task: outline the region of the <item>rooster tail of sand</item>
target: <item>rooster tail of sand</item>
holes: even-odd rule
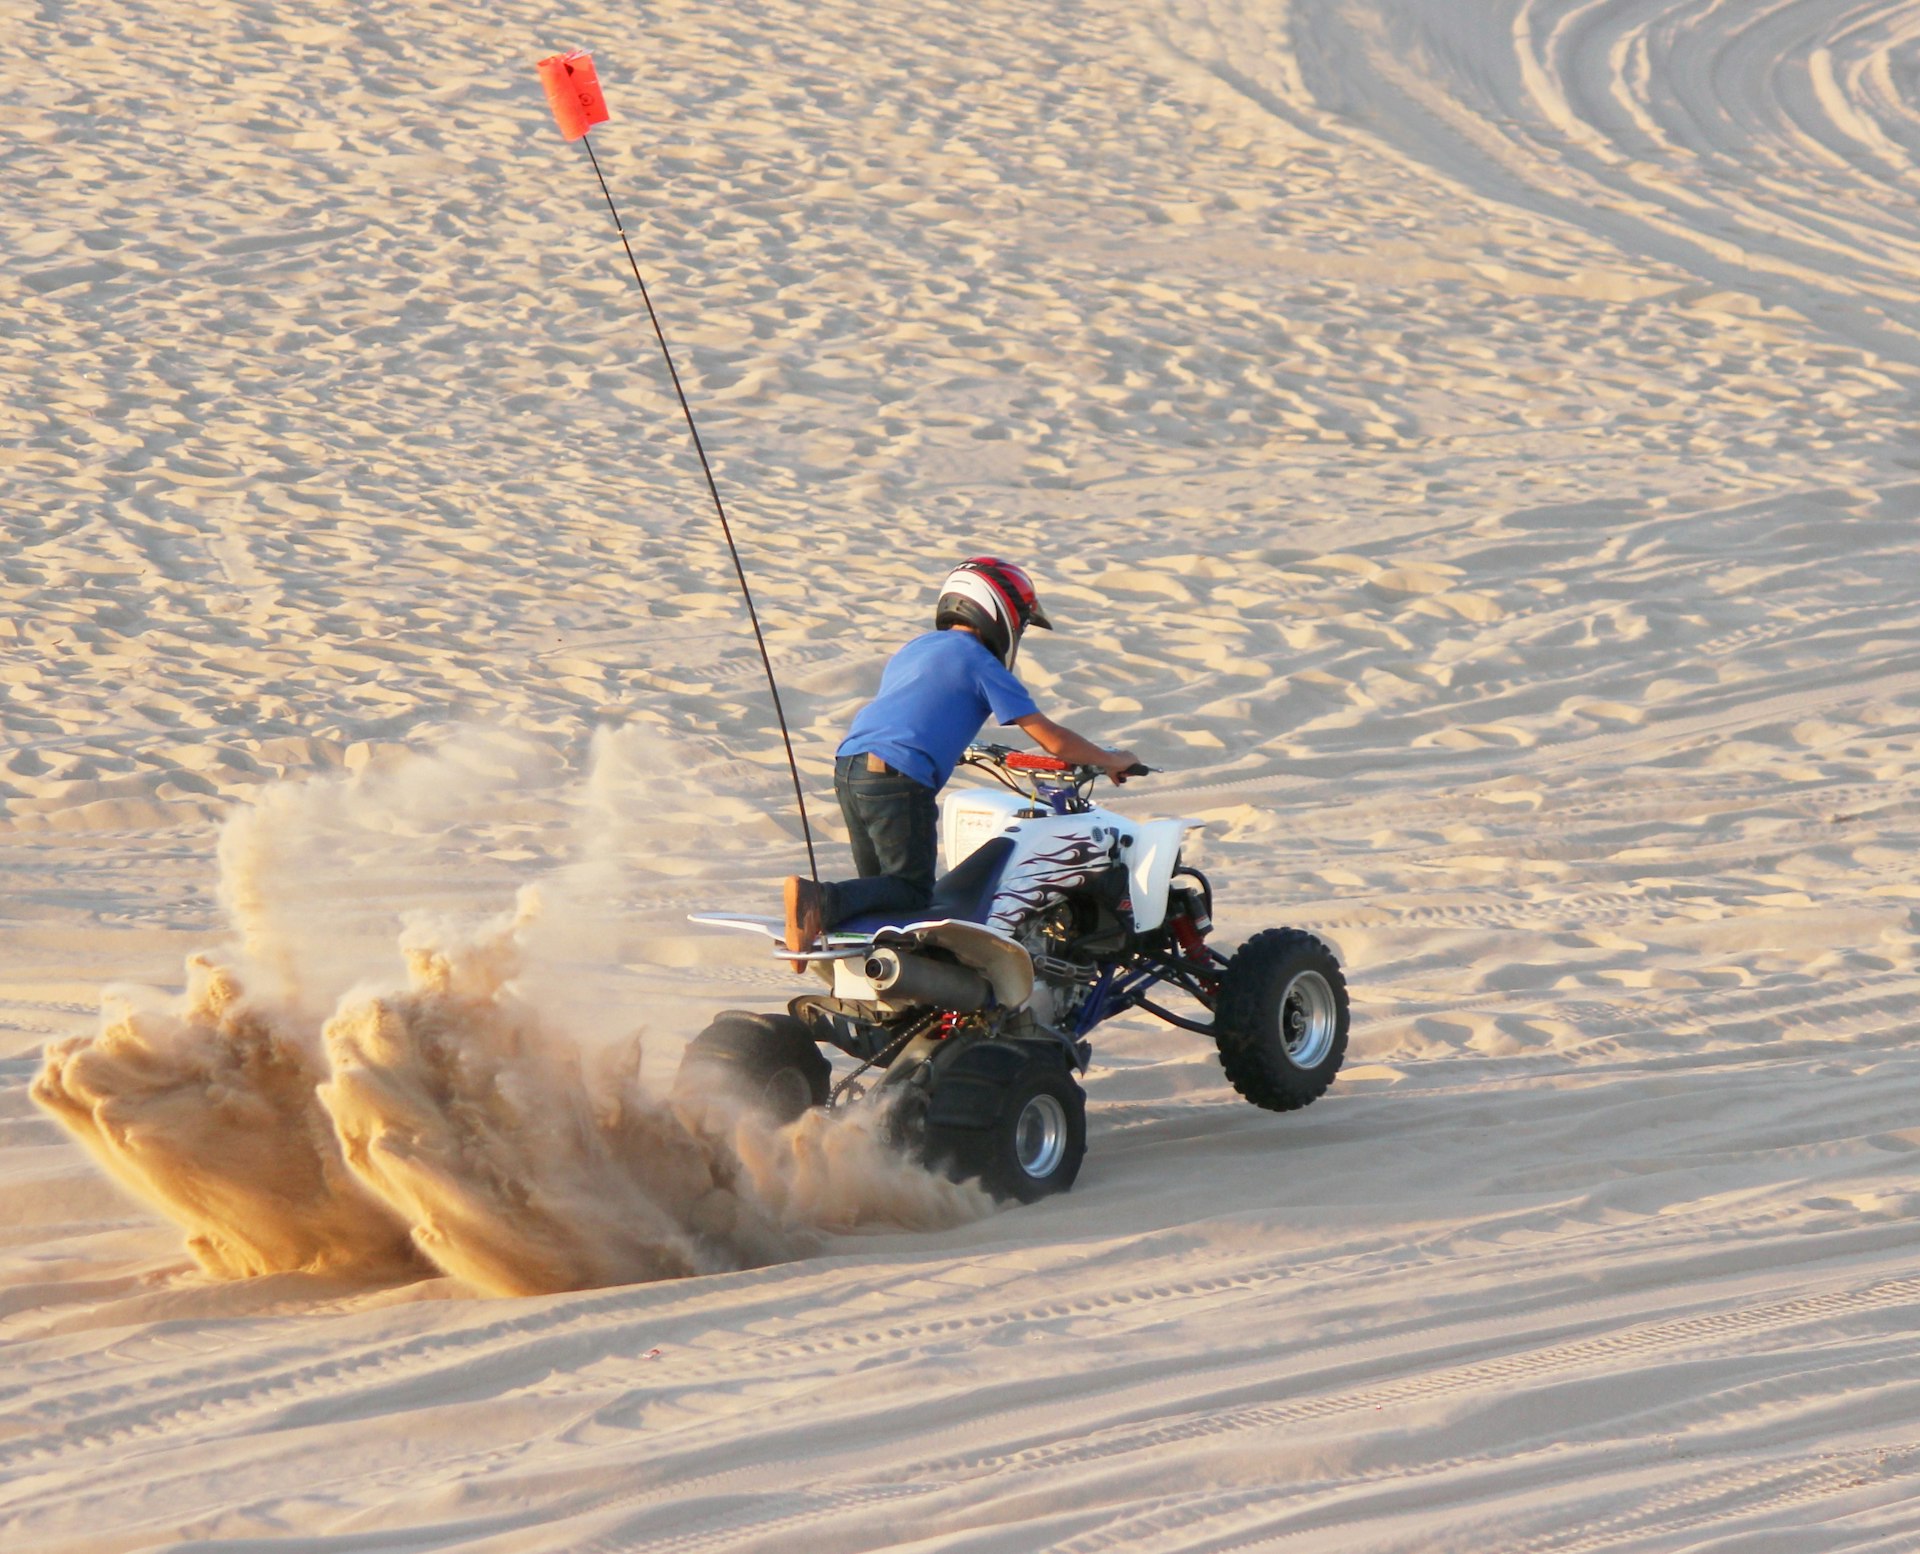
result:
[[[186,1229],[189,1249],[205,1272],[219,1278],[235,1278],[296,1269],[386,1277],[420,1270],[404,1221],[356,1182],[315,1093],[323,1072],[317,1041],[286,1019],[247,999],[234,972],[201,954],[189,958],[186,992],[170,1007],[141,1007],[129,998],[111,999],[99,1033],[50,1045],[32,1087],[33,1098],[73,1133],[111,1178]]]
[[[351,970],[322,925],[303,930],[262,861],[289,855],[272,834],[276,825],[296,832],[295,856],[354,798],[337,782],[296,788],[236,820],[223,839],[224,890],[242,945],[228,961],[204,952],[189,958],[186,992],[174,1000],[113,996],[99,1033],[50,1045],[32,1090],[35,1100],[74,1134],[112,1178],[186,1230],[188,1248],[208,1276],[228,1278],[301,1270],[388,1280],[441,1270],[492,1294],[533,1294],[736,1269],[804,1255],[825,1231],[879,1225],[928,1230],[977,1218],[992,1206],[980,1190],[933,1176],[887,1147],[869,1118],[816,1112],[785,1128],[725,1105],[679,1108],[641,1085],[641,1037],[583,1039],[528,992],[557,980],[529,974],[529,958],[555,939],[538,891],[523,891],[514,911],[476,925],[412,917],[398,938],[405,977],[394,977],[390,949],[318,1017],[313,989],[343,983]]]

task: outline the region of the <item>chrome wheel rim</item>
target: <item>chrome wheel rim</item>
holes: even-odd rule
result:
[[[1042,1180],[1052,1175],[1059,1167],[1066,1153],[1068,1128],[1065,1108],[1057,1098],[1049,1094],[1038,1094],[1028,1100],[1015,1124],[1014,1137],[1016,1158],[1021,1169],[1030,1179]]]
[[[1337,1007],[1332,989],[1326,978],[1316,971],[1298,972],[1286,985],[1279,1000],[1278,1017],[1280,1040],[1290,1061],[1300,1068],[1311,1069],[1324,1061],[1332,1047],[1337,1029]]]

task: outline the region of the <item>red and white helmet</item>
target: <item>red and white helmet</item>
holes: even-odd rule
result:
[[[1009,669],[1015,661],[1022,633],[1030,625],[1049,630],[1053,627],[1041,607],[1029,575],[1020,566],[992,557],[973,557],[961,563],[946,577],[936,608],[936,631],[958,626],[970,627]]]

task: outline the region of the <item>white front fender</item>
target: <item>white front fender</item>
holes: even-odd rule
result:
[[[1148,932],[1159,927],[1165,920],[1169,887],[1186,831],[1203,826],[1205,822],[1189,819],[1172,819],[1132,824],[1133,844],[1127,854],[1134,925],[1138,932]]]

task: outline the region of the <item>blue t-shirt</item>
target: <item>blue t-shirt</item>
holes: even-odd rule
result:
[[[1011,724],[1038,711],[1025,687],[980,640],[967,632],[951,629],[923,634],[901,647],[887,664],[877,696],[857,714],[836,753],[841,756],[875,753],[896,769],[937,791],[948,779],[959,758],[991,714],[1002,724]]]

